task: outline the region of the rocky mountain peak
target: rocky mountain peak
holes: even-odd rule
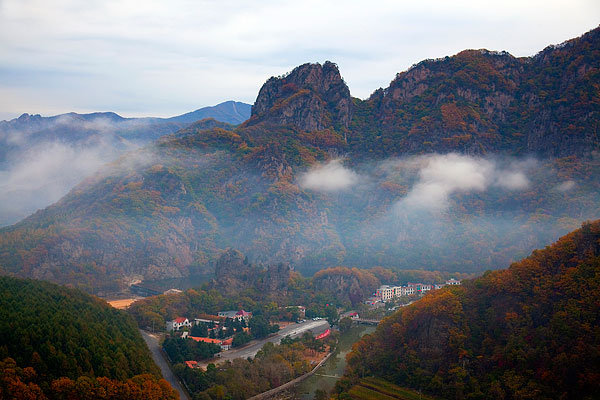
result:
[[[336,64],[328,61],[322,65],[318,63],[313,64],[309,63],[301,65],[286,75],[278,77],[271,77],[262,87],[252,108],[252,116],[248,123],[250,125],[260,122],[267,122],[277,124],[294,124],[304,131],[316,131],[331,128],[343,129],[348,127],[352,116],[352,101],[349,90],[342,78]]]

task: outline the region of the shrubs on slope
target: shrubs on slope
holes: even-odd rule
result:
[[[582,228],[562,238],[555,244],[543,250],[536,251],[529,257],[505,270],[486,273],[483,277],[430,294],[412,306],[402,309],[382,323],[374,334],[358,342],[349,358],[347,380],[339,388],[343,392],[354,378],[366,376],[380,377],[400,385],[422,390],[449,398],[535,399],[552,398],[594,398],[600,388],[600,308],[597,303],[600,293],[600,221],[584,224]]]

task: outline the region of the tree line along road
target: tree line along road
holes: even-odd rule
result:
[[[222,362],[226,360],[232,360],[236,358],[243,358],[254,357],[259,350],[263,347],[265,343],[270,342],[275,344],[279,344],[281,340],[288,335],[293,338],[301,336],[304,332],[311,331],[314,336],[324,332],[329,328],[329,324],[327,320],[318,320],[316,321],[310,320],[299,324],[292,324],[285,327],[276,333],[266,338],[258,340],[253,340],[246,345],[240,348],[236,348],[220,353],[221,356],[216,363]]]
[[[291,324],[283,328],[279,331],[263,339],[257,340],[253,340],[241,348],[237,348],[222,352],[216,360],[212,360],[201,365],[204,369],[211,362],[216,364],[237,358],[243,358],[254,357],[261,348],[268,342],[279,344],[281,340],[288,335],[293,338],[301,336],[307,331],[311,331],[314,336],[318,335],[326,331],[329,327],[329,322],[325,320],[309,321],[297,324]],[[150,350],[155,363],[160,367],[163,376],[180,395],[180,399],[189,399],[188,395],[177,378],[173,373],[159,344],[159,336],[140,330],[140,331]]]

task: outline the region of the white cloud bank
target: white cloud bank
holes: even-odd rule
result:
[[[397,202],[396,208],[414,210],[442,210],[447,208],[449,204],[448,198],[455,192],[482,192],[493,186],[509,190],[522,190],[528,188],[530,183],[525,173],[532,161],[515,162],[504,167],[494,160],[451,153],[443,155],[436,154],[380,163],[387,176],[403,169],[406,173],[418,175],[418,179],[406,196]],[[341,159],[335,159],[323,165],[315,166],[299,178],[299,183],[302,188],[322,192],[334,192],[355,187],[359,190],[368,191],[373,190],[371,183],[381,179],[381,172],[364,171],[360,174],[344,166]]]
[[[572,180],[567,180],[556,186],[555,189],[561,192],[567,192],[575,188],[576,186],[576,182]]]
[[[83,179],[97,171],[101,166],[115,157],[118,152],[108,144],[102,143],[91,146],[78,146],[57,142],[44,142],[20,152],[13,159],[14,161],[6,165],[0,171],[0,226],[13,223],[26,216],[57,201]]]
[[[419,210],[444,211],[449,205],[449,197],[455,192],[482,192],[491,187],[499,187],[510,190],[519,190],[526,189],[529,185],[529,181],[524,172],[519,169],[525,167],[521,165],[514,165],[506,169],[499,168],[494,161],[457,154],[448,154],[444,155],[431,155],[418,158],[414,161],[420,165],[419,180],[405,197],[395,204],[396,211],[409,210]]]
[[[331,161],[324,165],[320,165],[312,169],[300,177],[300,186],[306,189],[318,191],[331,192],[347,189],[359,182],[358,175],[351,170],[343,166],[341,159],[337,159]]]

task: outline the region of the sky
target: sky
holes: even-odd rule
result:
[[[336,62],[354,97],[366,98],[379,87],[386,87],[397,73],[424,59],[443,57],[467,49],[505,50],[516,56],[531,56],[551,44],[557,44],[593,29],[600,23],[600,2],[596,0],[441,1],[287,0],[244,1],[232,0],[0,0],[0,120],[14,118],[23,113],[53,115],[68,112],[114,111],[124,116],[173,116],[229,100],[253,103],[261,86],[269,77],[283,74],[304,62]]]

